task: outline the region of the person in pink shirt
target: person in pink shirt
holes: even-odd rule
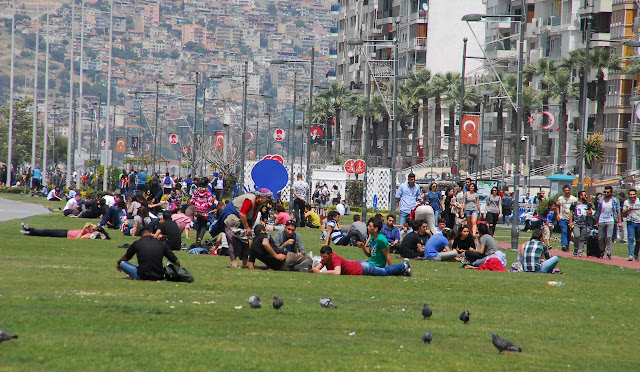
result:
[[[186,239],[189,239],[189,230],[192,225],[193,221],[194,207],[190,206],[184,209],[184,213],[182,209],[178,209],[171,217],[173,221],[177,223],[181,233],[184,231]]]
[[[279,203],[275,205],[276,216],[274,226],[274,230],[278,230],[279,231],[284,230],[284,226],[288,221],[292,220],[291,216],[287,213],[284,207],[281,203]]]
[[[87,223],[81,230],[48,229],[35,229],[24,223],[23,222],[21,234],[29,236],[51,237],[73,239],[110,239],[110,238],[106,231],[100,226],[95,225],[91,223]]]

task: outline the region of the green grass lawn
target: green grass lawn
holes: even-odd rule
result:
[[[500,273],[463,270],[455,263],[414,262],[412,277],[342,277],[256,270],[230,269],[228,257],[176,253],[183,264],[197,278],[194,284],[127,280],[114,266],[124,251],[116,246],[135,240],[113,231],[111,241],[69,240],[21,236],[19,220],[0,223],[0,328],[19,335],[19,339],[0,344],[0,370],[156,370],[255,370],[280,371],[381,369],[386,370],[579,370],[638,370],[640,366],[636,353],[640,346],[638,310],[640,295],[637,270],[561,258],[562,275]],[[80,228],[85,221],[63,217],[60,211],[25,219],[34,228]],[[498,355],[490,341],[492,331],[522,347],[523,353]],[[321,243],[318,230],[300,229],[308,250],[318,253]],[[363,259],[361,251],[351,247],[339,247],[334,250],[349,259]],[[338,309],[322,309],[317,301],[324,296],[331,296]],[[262,298],[263,309],[250,309],[246,300],[253,294]],[[429,321],[420,316],[423,301],[427,301],[435,313]],[[419,337],[429,328],[435,337],[431,345],[424,345]],[[271,296],[284,297],[284,307],[277,311],[271,307]],[[457,318],[464,309],[471,312],[471,322],[465,326]],[[556,288],[546,285],[546,280],[561,280],[567,284]],[[624,245],[616,244],[615,253],[624,257]],[[508,241],[508,230],[500,230],[500,240]],[[508,252],[509,263],[516,257]]]

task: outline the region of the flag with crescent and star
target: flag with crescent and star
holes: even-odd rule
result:
[[[461,134],[461,144],[471,144],[476,145],[478,144],[479,122],[479,115],[465,115],[462,117]]]
[[[126,138],[122,137],[118,137],[116,140],[116,152],[121,153],[127,152],[126,151]]]

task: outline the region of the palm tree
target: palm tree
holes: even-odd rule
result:
[[[588,169],[591,169],[594,163],[603,161],[604,156],[605,152],[604,141],[604,134],[600,133],[594,133],[585,138],[584,144],[582,148],[585,164]],[[576,148],[576,152],[579,152],[580,148]]]
[[[598,70],[596,76],[596,103],[597,101],[596,118],[594,132],[601,133],[604,128],[604,107],[606,99],[606,84],[604,72],[605,68],[609,70],[621,70],[621,62],[619,57],[615,54],[611,52],[609,47],[598,47],[590,49],[590,67]]]
[[[559,150],[556,164],[566,164],[567,120],[567,104],[569,99],[572,98],[578,97],[578,90],[573,83],[570,72],[564,69],[559,69],[555,75],[550,75],[545,78],[546,82],[548,85],[551,97],[559,102],[560,106],[558,118],[559,128]]]
[[[403,157],[407,155],[409,144],[409,127],[411,123],[412,134],[411,147],[412,151],[411,156],[411,160],[409,163],[414,164],[414,161],[417,157],[416,144],[417,138],[418,116],[420,108],[420,101],[419,97],[413,94],[413,90],[405,84],[399,87],[398,98],[398,116],[401,133],[400,152]]]
[[[333,106],[333,117],[335,120],[335,159],[339,157],[341,149],[340,144],[341,128],[340,130],[341,119],[340,121],[341,112],[344,108],[351,94],[346,87],[337,83],[332,83],[328,89],[322,92],[319,96],[330,99]]]
[[[530,82],[535,76],[541,77],[541,89],[539,92],[539,96],[542,101],[542,107],[543,111],[547,111],[549,108],[549,99],[550,95],[548,89],[548,85],[544,79],[545,77],[556,73],[557,69],[558,69],[554,61],[550,59],[542,58],[537,61],[537,63],[525,66],[524,71],[524,78],[526,82]],[[544,133],[542,142],[541,151],[542,154],[551,154],[551,142],[549,139],[549,133]],[[542,119],[544,125],[548,124],[548,118],[545,114]]]
[[[333,106],[331,100],[328,98],[320,95],[313,97],[313,103],[312,122],[321,122],[325,124],[325,129],[324,138],[326,139],[325,146],[327,148],[327,152],[331,153],[332,148],[331,145],[331,126],[329,123],[329,118],[331,118],[333,114]]]
[[[345,109],[350,112],[351,115],[357,118],[356,124],[354,132],[354,138],[351,139],[356,141],[356,152],[360,153],[362,144],[360,140],[363,132],[363,125],[366,114],[366,96],[359,94],[351,94],[345,103]],[[365,129],[369,132],[369,127]]]
[[[426,69],[410,73],[406,85],[412,95],[422,100],[422,124],[423,154],[427,154],[428,147],[430,143],[430,134],[428,122],[428,100],[433,96],[432,77],[431,72]],[[418,136],[414,131],[414,141],[417,141]]]
[[[380,94],[377,94],[372,97],[370,107],[372,111],[372,138],[373,148],[376,155],[380,154],[382,167],[389,167],[389,115],[382,97]],[[378,143],[379,139],[382,139],[382,147],[380,152],[378,150]]]
[[[449,84],[448,79],[444,76],[440,74],[435,74],[437,75],[433,76],[431,81],[430,86],[431,93],[434,98],[434,113],[435,121],[434,126],[436,133],[441,133],[442,123],[442,112],[441,114],[442,106],[442,97],[445,92],[449,90]],[[439,157],[440,154],[436,155],[434,150],[434,157]]]

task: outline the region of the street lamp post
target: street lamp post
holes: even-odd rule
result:
[[[398,167],[396,154],[397,150],[397,137],[398,121],[397,114],[398,86],[398,40],[397,37],[394,41],[394,64],[393,87],[393,115],[392,138],[392,149],[391,153],[392,157],[391,178],[391,186],[389,196],[389,201],[391,205],[390,212],[395,217],[396,213],[395,191],[396,187],[397,167]],[[399,24],[396,21],[396,30]]]
[[[244,188],[245,184],[244,180],[245,174],[245,156],[246,135],[247,105],[248,71],[248,61],[244,61],[244,74],[242,108],[242,127],[240,153],[240,174],[239,178],[240,188],[240,192],[244,192]]]
[[[197,70],[195,73],[196,76],[195,81],[194,105],[194,114],[192,132],[192,146],[191,150],[192,162],[191,166],[192,172],[192,176],[196,177],[195,176],[196,172],[195,160],[196,154],[196,136],[197,114],[197,99],[198,93],[199,73]]]
[[[463,47],[462,66],[460,87],[459,104],[459,116],[458,127],[459,133],[457,137],[458,147],[458,151],[456,171],[456,181],[460,182],[461,178],[460,177],[461,160],[462,154],[461,140],[462,136],[462,124],[464,108],[464,102],[465,84],[464,80],[465,76],[466,61],[467,43],[468,39],[465,37],[463,40]]]
[[[518,140],[522,131],[523,121],[522,98],[522,88],[524,56],[524,36],[526,23],[526,19],[524,15],[526,8],[526,0],[521,0],[522,15],[509,14],[505,15],[469,14],[462,17],[462,21],[471,22],[476,22],[489,18],[511,18],[514,23],[513,19],[517,19],[519,24],[518,53],[517,88],[516,105],[516,133]],[[515,144],[515,153],[514,186],[513,211],[514,215],[511,227],[511,250],[517,250],[519,237],[518,221],[520,176],[520,166],[519,162],[521,150],[521,143]]]
[[[153,172],[157,174],[157,157],[156,159],[157,154],[156,150],[158,141],[158,114],[159,92],[159,80],[156,80],[155,101],[155,108],[154,131],[154,139],[153,162]]]

